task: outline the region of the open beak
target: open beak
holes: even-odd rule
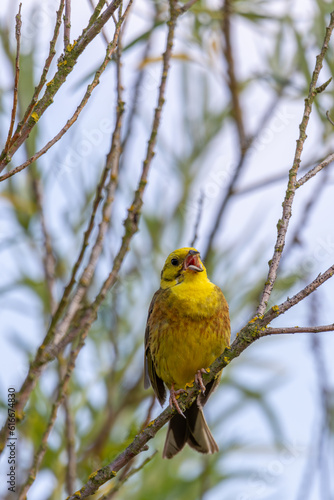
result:
[[[203,270],[202,264],[201,264],[199,256],[199,252],[192,250],[190,250],[187,256],[184,261],[183,268],[185,270],[189,269],[193,271],[200,272],[204,271]]]

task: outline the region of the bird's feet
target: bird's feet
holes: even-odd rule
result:
[[[174,384],[172,384],[172,386],[170,390],[169,404],[171,408],[175,408],[177,412],[185,418],[186,418],[184,414],[180,408],[176,398],[176,396],[186,392],[184,389],[180,389],[176,390],[174,388]]]
[[[200,388],[203,395],[205,394],[205,390],[206,390],[204,383],[203,384],[202,374],[207,373],[206,370],[207,369],[201,368],[203,369],[198,370],[195,375],[195,382]]]

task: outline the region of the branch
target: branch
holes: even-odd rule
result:
[[[43,261],[45,278],[49,300],[51,314],[53,315],[55,311],[56,305],[54,293],[55,283],[55,275],[56,261],[53,253],[51,237],[48,231],[43,208],[43,195],[41,183],[36,171],[31,170],[32,182],[32,188],[34,193],[37,206],[39,211],[40,223],[44,240],[44,244]]]
[[[273,256],[270,262],[268,274],[259,305],[257,309],[257,315],[263,314],[266,308],[276,279],[278,267],[285,244],[286,235],[292,212],[292,205],[296,189],[298,168],[300,164],[302,151],[307,137],[306,132],[307,127],[314,100],[317,94],[316,86],[323,63],[334,26],[334,12],[332,12],[329,25],[326,29],[326,33],[320,54],[317,56],[315,68],[312,75],[308,96],[305,100],[304,114],[300,126],[300,133],[297,142],[293,164],[289,172],[289,179],[284,201],[283,206],[282,218],[278,221],[277,228],[277,237]]]
[[[296,182],[296,190],[300,187],[313,177],[320,171],[334,161],[334,153],[333,153],[329,155],[324,159],[324,160],[314,167]]]
[[[154,115],[152,127],[141,175],[133,202],[128,210],[128,216],[124,223],[125,229],[120,249],[114,260],[113,267],[95,300],[89,307],[82,311],[78,310],[75,323],[68,333],[61,331],[64,335],[57,345],[46,348],[47,344],[53,339],[54,327],[50,328],[43,342],[39,348],[35,358],[30,366],[28,374],[17,397],[16,407],[19,421],[23,419],[23,409],[39,377],[47,364],[57,356],[66,345],[83,332],[87,333],[91,325],[96,318],[98,309],[105,298],[108,291],[115,283],[121,266],[126,255],[129,250],[129,245],[133,235],[137,232],[142,204],[142,200],[147,181],[149,171],[154,154],[158,130],[160,125],[162,109],[165,102],[165,95],[167,79],[172,52],[176,22],[178,16],[174,6],[175,0],[170,1],[170,16],[166,46],[163,56],[163,64],[162,73],[158,96],[158,103]],[[7,421],[0,432],[0,451],[4,449],[8,430]]]
[[[61,18],[64,7],[64,0],[60,0],[60,4],[57,13],[55,26],[53,36],[51,40],[50,45],[49,53],[46,59],[42,72],[40,80],[38,84],[35,89],[32,99],[28,106],[23,118],[18,125],[15,133],[7,147],[4,148],[4,153],[0,156],[7,156],[8,147],[16,141],[20,135],[22,128],[29,118],[37,102],[40,93],[43,87],[46,82],[47,75],[52,61],[56,53],[55,47],[57,39],[58,39],[61,22]],[[6,160],[8,164],[10,160],[9,156]]]
[[[232,101],[232,112],[237,129],[239,138],[240,152],[244,151],[247,143],[242,108],[240,103],[239,92],[240,94],[239,85],[235,73],[234,58],[231,40],[231,31],[230,29],[232,9],[232,4],[231,0],[225,0],[223,4],[222,21],[222,29],[225,42],[224,53],[227,65],[228,83]]]
[[[70,43],[70,39],[71,19],[71,0],[65,0],[65,5],[64,26],[64,53]]]
[[[297,326],[293,327],[271,328],[270,327],[265,329],[264,331],[265,335],[280,334],[284,334],[307,333],[316,333],[334,331],[334,323],[329,325],[315,326],[308,327],[306,326],[299,327]]]
[[[18,13],[16,16],[16,26],[15,30],[16,44],[15,74],[14,80],[13,99],[13,104],[11,116],[11,120],[8,133],[7,139],[5,144],[4,151],[8,150],[9,145],[13,132],[16,115],[18,99],[18,88],[20,68],[19,65],[20,48],[21,32],[22,23],[21,16],[21,11],[22,3],[20,3]]]
[[[47,441],[55,423],[57,415],[58,409],[64,400],[70,379],[75,365],[76,359],[80,351],[84,344],[86,336],[88,332],[83,334],[76,348],[71,351],[68,362],[66,372],[59,385],[57,398],[52,407],[50,417],[42,438],[41,444],[35,454],[33,464],[28,474],[27,481],[23,484],[19,493],[18,500],[25,500],[28,491],[36,478],[36,475],[40,467],[47,449]]]

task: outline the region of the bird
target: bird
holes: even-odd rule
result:
[[[144,387],[147,388],[151,385],[159,402],[163,406],[166,399],[166,386],[170,391],[169,405],[175,408],[176,412],[169,422],[162,458],[172,458],[187,444],[200,453],[209,454],[218,452],[218,446],[212,435],[204,416],[203,407],[208,398],[219,384],[221,373],[205,387],[201,376],[230,343],[230,321],[228,304],[220,288],[209,280],[206,269],[201,260],[199,251],[192,247],[185,247],[173,251],[167,258],[161,273],[160,288],[155,292],[149,308],[145,333],[145,374]],[[194,402],[183,414],[177,401],[177,396],[194,383],[202,390]]]

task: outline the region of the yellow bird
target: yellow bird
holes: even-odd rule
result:
[[[205,419],[202,408],[210,395],[219,383],[220,375],[205,387],[202,380],[202,374],[230,343],[230,325],[228,305],[222,291],[208,279],[206,269],[201,261],[199,252],[193,248],[182,248],[170,253],[162,270],[160,288],[154,295],[149,308],[145,337],[145,389],[151,384],[159,401],[163,405],[166,398],[166,385],[170,392],[169,403],[179,412],[170,420],[163,454],[163,458],[171,458],[183,448],[186,443],[199,452],[204,453],[213,453],[219,450]],[[184,391],[185,386],[194,382],[199,385],[202,392],[192,406],[183,413],[179,407],[176,396]]]

